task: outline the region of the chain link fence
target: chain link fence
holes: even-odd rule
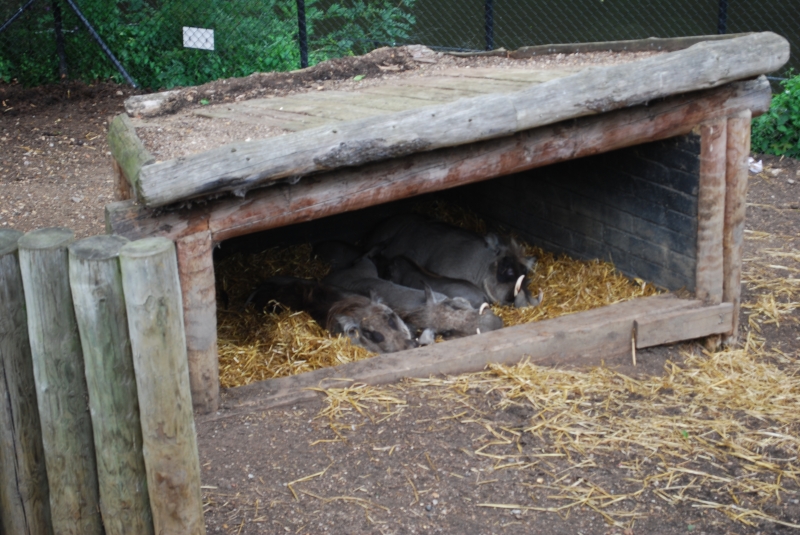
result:
[[[797,54],[800,43],[800,3],[770,0],[533,0],[6,0],[0,7],[0,81],[37,85],[68,79],[94,80],[111,78],[153,89],[195,85],[214,79],[247,75],[253,72],[292,70],[332,58],[365,53],[380,46],[423,44],[438,50],[468,51],[500,48],[513,49],[529,45],[668,37],[770,30],[786,37],[792,45],[791,67],[800,67]]]

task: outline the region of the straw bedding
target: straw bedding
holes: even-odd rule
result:
[[[290,375],[367,358],[372,354],[340,337],[333,337],[319,327],[308,314],[279,308],[275,311],[257,311],[250,307],[242,307],[248,295],[261,280],[274,275],[288,275],[319,280],[327,274],[329,267],[313,255],[310,244],[283,248],[272,248],[254,255],[238,254],[221,261],[216,267],[219,294],[217,302],[230,304],[220,307],[218,314],[218,330],[221,384],[225,387],[239,386],[266,379]],[[525,244],[526,252],[539,260],[530,277],[530,290],[535,296],[541,288],[545,294],[542,306],[519,309],[509,306],[494,306],[493,311],[503,319],[506,326],[552,318],[659,292],[655,287],[640,280],[633,280],[621,274],[609,262],[576,260]],[[418,211],[480,233],[486,233],[486,223],[473,213],[454,205],[435,201],[418,205]]]

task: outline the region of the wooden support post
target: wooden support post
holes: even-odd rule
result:
[[[142,435],[134,370],[131,352],[119,264],[119,250],[129,241],[123,237],[104,235],[85,239],[69,245],[69,273],[73,299],[83,352],[94,438],[98,462],[98,475],[101,510],[106,535],[120,535],[131,533],[145,535],[153,533],[152,515],[150,509],[142,447]]]
[[[216,411],[219,405],[219,365],[217,351],[216,300],[213,258],[213,244],[210,232],[206,230],[176,240],[179,273],[183,298],[183,304],[191,394],[194,408],[203,413]]]
[[[90,415],[87,405],[87,393],[83,358],[69,284],[67,247],[73,240],[73,231],[63,228],[49,228],[30,232],[19,239],[19,257],[26,302],[28,327],[42,432],[45,459],[50,490],[50,500],[53,530],[60,535],[99,535],[103,532],[99,508],[95,453]]]
[[[41,430],[29,341],[22,280],[19,263],[17,242],[23,233],[3,228],[0,232],[0,504],[2,520],[0,530],[6,534],[35,535],[48,535],[52,533],[47,477],[44,459]]]
[[[120,253],[122,279],[139,400],[148,488],[155,530],[160,535],[205,534],[200,486],[200,469],[189,382],[183,314],[175,248],[173,242],[164,238],[147,238],[124,245]]]
[[[733,304],[733,317],[731,330],[724,341],[729,344],[735,343],[738,337],[741,285],[742,253],[748,179],[748,158],[750,151],[751,111],[746,110],[730,118],[727,125],[727,153],[726,190],[723,243],[723,301]]]
[[[718,304],[722,302],[723,292],[723,248],[722,241],[725,205],[725,180],[727,156],[726,146],[727,119],[722,118],[700,125],[701,145],[698,205],[697,255],[696,278],[696,296],[709,304]]]

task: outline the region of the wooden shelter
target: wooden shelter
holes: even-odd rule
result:
[[[648,346],[713,335],[736,336],[751,116],[767,111],[772,93],[764,74],[780,68],[789,58],[789,44],[780,36],[767,32],[722,38],[652,40],[584,46],[620,50],[661,48],[668,51],[633,62],[603,67],[537,70],[532,68],[447,70],[434,77],[396,79],[358,91],[315,91],[283,97],[247,100],[191,109],[188,113],[217,121],[272,125],[287,131],[282,135],[234,143],[157,162],[136,134],[161,103],[175,99],[175,93],[140,97],[130,103],[129,112],[114,119],[108,134],[124,200],[107,205],[107,231],[132,239],[163,235],[177,244],[193,402],[200,411],[217,410],[219,399],[213,246],[230,238],[343,213],[422,194],[457,188],[462,198],[535,241],[584,256],[642,250],[621,270],[673,289],[685,287],[695,292],[693,300],[664,296],[637,300],[570,316],[511,328],[239,389],[230,398],[241,407],[263,406],[314,395],[299,388],[338,378],[370,382],[388,381],[404,376],[462,372],[482,368],[487,361],[508,362],[527,356],[533,361],[555,363],[592,359]],[[565,187],[559,177],[547,177],[546,166],[578,159],[593,162],[574,172],[583,178]],[[507,197],[540,201],[539,213]],[[628,176],[637,189],[617,184],[615,175]],[[544,52],[535,48],[508,54],[515,58]],[[537,168],[545,172],[534,180],[519,174]],[[601,167],[612,171],[606,176],[595,172]],[[637,209],[636,198],[649,205]]]

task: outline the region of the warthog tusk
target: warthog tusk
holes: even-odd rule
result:
[[[485,310],[489,308],[489,307],[488,303],[483,302],[479,309],[479,315],[482,315],[485,311]]]
[[[514,296],[516,297],[519,293],[521,289],[523,280],[525,276],[526,275],[521,275],[517,280],[515,285],[514,292]]]
[[[481,335],[479,334],[481,334],[480,328],[475,329],[477,330],[477,334]]]

